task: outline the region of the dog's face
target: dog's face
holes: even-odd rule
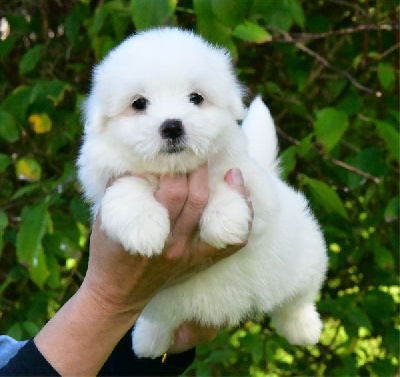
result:
[[[86,133],[101,137],[108,142],[111,148],[116,148],[125,156],[126,160],[136,164],[141,163],[150,172],[169,173],[192,170],[207,160],[210,155],[216,152],[228,142],[229,128],[236,124],[236,120],[242,118],[244,110],[242,105],[240,87],[233,74],[229,58],[224,50],[213,47],[191,33],[175,29],[156,29],[129,38],[109,54],[95,70],[93,88],[86,106]]]

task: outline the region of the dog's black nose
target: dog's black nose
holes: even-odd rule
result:
[[[160,132],[162,137],[166,139],[174,140],[183,136],[184,134],[184,129],[183,125],[181,121],[176,119],[166,119],[162,124],[160,128]]]

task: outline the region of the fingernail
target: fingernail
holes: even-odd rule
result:
[[[240,169],[236,168],[232,168],[234,169],[231,169],[231,173],[232,181],[235,185],[240,186],[242,186],[244,183],[243,177]]]

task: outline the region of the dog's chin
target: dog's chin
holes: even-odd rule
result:
[[[142,170],[152,173],[161,175],[178,174],[186,174],[195,170],[207,161],[207,158],[194,153],[190,148],[179,146],[170,146],[162,149],[152,158],[143,161]]]
[[[184,152],[187,148],[183,145],[177,145],[171,144],[173,145],[167,145],[167,146],[162,148],[161,151],[162,154],[171,155],[176,154],[180,154]]]

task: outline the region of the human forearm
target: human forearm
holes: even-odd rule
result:
[[[52,366],[62,375],[83,375],[87,376],[96,374],[111,353],[118,342],[134,323],[140,313],[129,311],[122,312],[113,310],[97,300],[86,287],[85,282],[78,291],[46,325],[35,338],[35,343],[38,349]]]

